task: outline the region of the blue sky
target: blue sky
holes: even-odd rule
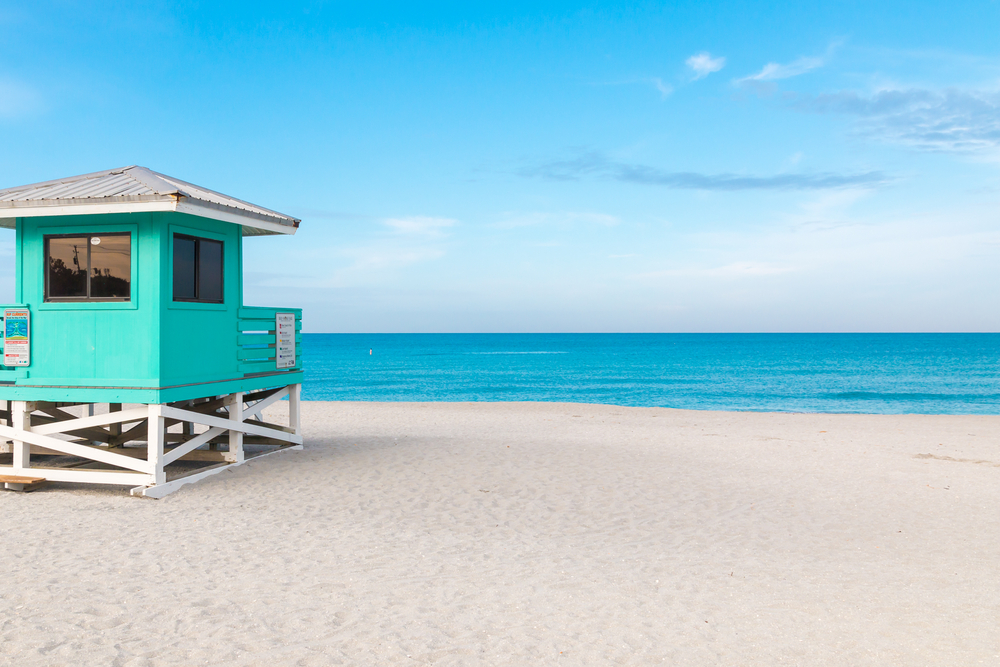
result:
[[[0,188],[137,163],[304,219],[296,236],[246,240],[246,301],[254,305],[304,306],[308,330],[336,332],[595,331],[1000,331],[1000,3],[706,3],[636,4],[504,3],[495,7],[416,3],[138,3],[0,2]],[[12,233],[0,229],[0,302],[12,301]]]

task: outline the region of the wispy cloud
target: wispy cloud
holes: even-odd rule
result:
[[[37,109],[40,102],[40,97],[36,90],[25,84],[8,78],[0,78],[0,118],[11,118],[28,114]]]
[[[1000,147],[1000,86],[995,82],[999,63],[994,59],[986,59],[935,51],[924,52],[880,50],[873,53],[882,61],[932,60],[936,65],[946,61],[953,80],[958,76],[974,76],[992,83],[984,86],[948,87],[908,86],[894,83],[877,85],[867,90],[848,89],[816,94],[795,92],[783,86],[781,101],[802,112],[840,114],[856,117],[855,131],[860,136],[931,151],[966,152],[997,151]],[[844,42],[840,40],[831,43],[823,55],[799,58],[787,64],[770,62],[758,72],[734,81],[734,85],[767,96],[779,90],[778,82],[812,71],[827,64]]]
[[[598,153],[588,153],[572,159],[549,162],[521,172],[523,176],[544,178],[552,180],[578,180],[588,177],[593,177],[646,185],[655,185],[677,189],[687,189],[721,191],[756,190],[814,190],[856,187],[870,188],[888,184],[892,179],[881,172],[875,171],[852,173],[792,173],[761,176],[726,173],[711,174],[683,171],[668,171],[645,165],[611,161]]]
[[[843,44],[843,40],[835,40],[829,44],[823,56],[802,56],[788,63],[768,62],[759,72],[732,81],[736,86],[753,91],[761,95],[770,95],[776,88],[775,81],[792,78],[810,72],[826,65],[833,55]]]
[[[815,57],[801,57],[788,64],[781,64],[772,62],[765,65],[760,72],[737,80],[738,82],[757,81],[772,81],[789,78],[803,74],[823,66],[825,62],[825,58]]]
[[[933,151],[966,152],[1000,148],[1000,91],[946,89],[942,91],[915,88],[880,90],[869,94],[847,91],[816,95],[799,95],[791,97],[793,107],[803,111],[852,115],[859,118],[858,131],[862,135]]]
[[[456,225],[458,221],[454,219],[424,216],[411,216],[399,218],[390,218],[383,220],[383,224],[400,234],[427,237],[442,237],[446,235],[446,230]]]
[[[656,77],[654,77],[649,80],[655,88],[660,92],[662,98],[664,99],[672,93],[674,89],[671,85]]]
[[[687,66],[693,71],[695,80],[703,78],[714,72],[720,71],[725,65],[726,61],[725,57],[719,57],[713,58],[709,52],[702,52],[691,56],[685,61]]]

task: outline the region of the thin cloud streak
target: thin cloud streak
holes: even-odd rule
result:
[[[789,63],[784,64],[773,62],[769,62],[757,73],[732,81],[738,87],[753,91],[759,95],[764,96],[772,94],[777,88],[775,81],[786,79],[802,75],[825,66],[839,47],[843,44],[843,40],[837,40],[829,44],[824,55],[820,56],[802,56]]]
[[[881,90],[866,96],[853,90],[812,96],[800,95],[793,97],[792,106],[801,111],[820,113],[836,113],[856,116],[860,119],[858,130],[860,134],[890,142],[906,144],[919,149],[946,152],[966,152],[1000,148],[1000,91],[946,89],[942,91],[913,88]]]
[[[645,185],[656,185],[671,188],[716,191],[766,190],[814,190],[848,188],[872,188],[888,184],[892,179],[881,172],[873,171],[850,174],[842,174],[825,172],[806,174],[779,174],[768,176],[752,176],[726,173],[716,174],[664,170],[644,165],[613,162],[596,153],[590,153],[571,160],[554,161],[520,172],[523,176],[567,181],[593,177]]]
[[[781,64],[772,62],[767,64],[756,74],[736,80],[739,83],[753,81],[774,81],[798,76],[823,66],[825,62],[825,58],[813,57],[801,57],[788,64]]]
[[[663,100],[673,92],[673,87],[659,78],[654,77],[649,80],[660,93]]]

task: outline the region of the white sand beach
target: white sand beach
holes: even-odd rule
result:
[[[443,404],[305,403],[305,450],[266,457],[155,500],[131,498],[125,488],[54,484],[32,493],[0,492],[0,663],[14,665],[528,665],[1000,665],[1000,417],[820,415],[704,412],[571,404]]]

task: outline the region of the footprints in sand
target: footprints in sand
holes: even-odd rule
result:
[[[921,459],[932,459],[944,461],[955,462],[969,463],[982,465],[986,465],[992,467],[1000,467],[1000,463],[987,460],[968,459],[949,457],[951,456],[941,456],[927,453],[925,454],[918,454],[914,456],[914,458]]]

